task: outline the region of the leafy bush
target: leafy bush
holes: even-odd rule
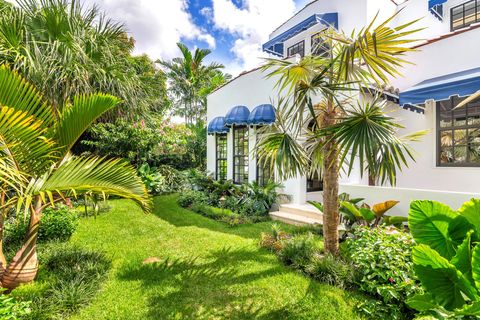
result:
[[[306,273],[310,275],[313,278],[321,282],[344,289],[352,287],[355,281],[355,268],[353,265],[331,255],[323,255],[314,253],[305,269]]]
[[[321,253],[323,249],[321,242],[311,233],[308,233],[295,236],[287,240],[283,244],[283,248],[279,252],[279,257],[282,262],[287,265],[290,265],[299,270],[304,271],[309,263],[314,253]]]
[[[38,242],[61,241],[67,241],[73,234],[76,229],[78,221],[78,215],[70,210],[65,206],[58,206],[55,208],[46,208],[43,212],[38,234]],[[23,242],[28,226],[28,220],[18,216],[16,220],[8,220],[5,225],[4,243],[6,247],[19,246]]]
[[[273,224],[271,228],[271,233],[262,233],[260,243],[261,247],[265,248],[276,253],[280,252],[283,248],[283,244],[285,240],[291,238],[291,235],[281,230],[279,224]]]
[[[152,167],[147,163],[143,163],[138,169],[138,173],[148,191],[153,194],[160,194],[166,190],[166,185],[165,178],[158,172],[156,168]]]
[[[177,201],[180,206],[186,208],[190,207],[194,204],[207,204],[209,200],[208,198],[203,192],[194,190],[187,190],[179,194]]]
[[[89,303],[94,297],[98,291],[101,283],[111,266],[111,261],[103,253],[91,250],[87,250],[66,244],[61,244],[55,243],[47,246],[42,246],[39,251],[39,259],[44,267],[41,271],[40,277],[48,277],[48,282],[29,285],[18,288],[12,292],[15,296],[27,299],[32,300],[32,311],[28,319],[63,319],[67,318],[72,314]]]
[[[164,180],[164,188],[163,193],[172,193],[181,191],[185,188],[186,182],[186,178],[185,174],[172,167],[168,165],[162,165],[158,167],[157,171],[163,176]]]
[[[26,319],[31,312],[31,301],[22,301],[18,300],[13,296],[0,291],[0,319],[5,320],[13,320]]]
[[[241,214],[250,215],[267,215],[273,204],[278,200],[279,196],[276,190],[277,188],[281,187],[281,184],[272,182],[267,183],[266,185],[262,186],[256,182],[246,184],[242,185],[239,191],[239,197],[241,206],[239,210]]]
[[[449,207],[441,203],[433,201],[413,201],[410,206],[409,219],[409,226],[413,237],[418,245],[413,248],[413,260],[415,272],[426,292],[415,296],[407,301],[410,306],[421,312],[439,317],[457,319],[463,318],[471,319],[480,317],[480,247],[477,243],[480,238],[480,199],[473,199],[463,204],[459,211],[454,211]]]
[[[410,235],[392,228],[377,228],[371,229],[364,226],[357,228],[354,232],[354,238],[347,240],[344,247],[347,251],[345,254],[346,258],[350,260],[359,272],[358,277],[356,282],[360,290],[380,298],[383,302],[385,306],[390,307],[389,316],[390,319],[402,319],[404,314],[410,313],[404,302],[409,297],[419,290],[413,269],[412,254],[413,240]],[[368,309],[368,306],[361,304],[360,309]],[[376,310],[370,310],[366,313],[375,313]]]

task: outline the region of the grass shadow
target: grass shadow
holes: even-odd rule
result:
[[[154,200],[154,208],[153,213],[160,218],[177,227],[186,227],[193,226],[208,229],[212,231],[225,233],[251,239],[259,239],[261,232],[269,232],[273,223],[282,224],[282,229],[286,231],[292,231],[296,229],[296,227],[273,221],[269,221],[251,224],[246,224],[235,226],[228,226],[227,224],[220,222],[201,216],[201,215],[179,206],[176,201],[178,195],[169,195],[165,196],[157,197]]]

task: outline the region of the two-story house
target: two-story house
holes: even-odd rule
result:
[[[356,197],[363,197],[370,203],[393,199],[402,201],[394,213],[407,215],[409,202],[414,199],[430,199],[442,201],[456,208],[464,201],[480,195],[480,102],[470,102],[465,108],[453,109],[459,102],[480,89],[480,0],[317,0],[311,2],[272,32],[269,39],[263,46],[264,51],[275,57],[297,59],[309,54],[322,54],[322,47],[317,45],[316,33],[331,26],[349,33],[366,25],[379,13],[378,21],[382,21],[397,11],[403,10],[391,23],[392,27],[422,17],[417,26],[425,28],[415,36],[421,40],[414,45],[417,50],[408,54],[406,60],[413,62],[401,71],[404,76],[390,81],[391,90],[385,94],[389,101],[389,111],[405,128],[400,134],[429,129],[428,134],[419,142],[411,145],[416,151],[416,161],[399,173],[396,186],[369,186],[366,174],[362,179],[358,170],[349,176],[342,176],[341,191],[349,193]],[[275,174],[258,164],[254,151],[257,125],[267,125],[275,120],[274,108],[278,93],[274,87],[275,79],[266,79],[264,73],[258,68],[243,73],[208,96],[208,116],[207,169],[218,179],[230,179],[237,183],[258,180],[261,184]],[[282,182],[284,186],[283,193],[290,195],[292,204],[282,206],[281,211],[296,213],[309,210],[305,204],[309,200],[321,200],[322,184],[320,177],[298,176]],[[306,213],[305,223],[316,217]]]

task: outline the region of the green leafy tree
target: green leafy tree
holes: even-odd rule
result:
[[[169,105],[165,103],[166,84],[164,75],[146,56],[132,57],[131,53],[134,47],[134,40],[128,36],[123,25],[108,19],[96,6],[90,7],[83,6],[79,0],[18,0],[19,7],[7,7],[8,13],[0,15],[0,63],[10,65],[38,87],[55,108],[61,111],[65,105],[70,104],[69,98],[79,94],[86,94],[100,92],[107,92],[116,96],[122,100],[118,108],[102,117],[109,119],[119,117],[134,118],[149,111],[163,111],[164,107]]]
[[[4,270],[1,282],[3,286],[11,289],[22,283],[31,281],[35,278],[38,268],[36,245],[43,209],[70,196],[88,192],[110,194],[134,200],[146,211],[150,210],[151,200],[141,180],[132,166],[119,159],[107,159],[96,157],[75,157],[70,154],[70,150],[81,135],[96,119],[116,106],[120,100],[112,96],[103,94],[81,95],[74,97],[71,104],[64,105],[61,111],[53,107],[44,96],[23,78],[5,66],[0,66],[0,153],[0,175],[3,183],[1,191],[2,199],[2,220],[9,208],[15,208],[18,214],[24,212],[25,216],[29,216],[29,224],[25,242]],[[2,251],[0,258],[2,272],[7,262]],[[3,230],[3,221],[0,230]]]
[[[384,113],[383,105],[377,101],[363,103],[350,103],[353,94],[360,85],[374,82],[379,83],[388,81],[388,77],[398,75],[398,68],[407,62],[401,56],[411,50],[407,45],[415,40],[405,38],[416,31],[407,29],[415,22],[409,23],[392,28],[387,25],[395,18],[395,15],[374,27],[376,19],[369,25],[350,35],[331,29],[326,30],[320,37],[330,50],[328,55],[308,56],[298,61],[269,59],[263,70],[268,71],[267,76],[277,79],[277,87],[280,93],[277,122],[263,131],[257,146],[259,158],[275,166],[282,179],[312,172],[321,172],[323,181],[323,231],[326,251],[336,255],[338,251],[339,197],[338,199],[340,169],[346,164],[349,174],[358,157],[362,174],[365,169],[373,169],[385,179],[389,179],[394,185],[396,169],[407,164],[407,158],[413,158],[409,145],[397,137],[396,132],[401,126]],[[306,142],[302,143],[301,137],[306,137]],[[378,164],[378,159],[384,160]]]
[[[175,58],[170,61],[158,61],[167,70],[167,76],[170,83],[170,87],[169,92],[173,99],[175,114],[184,117],[187,124],[192,124],[204,119],[206,112],[206,97],[215,89],[229,80],[231,76],[220,71],[224,66],[215,62],[205,65],[204,60],[211,52],[210,50],[197,48],[193,53],[183,43],[176,43],[183,56]]]

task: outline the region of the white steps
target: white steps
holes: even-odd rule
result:
[[[298,225],[304,225],[323,224],[322,213],[317,209],[313,206],[309,204],[304,204],[300,205],[296,204],[282,204],[277,212],[270,212],[270,215],[273,220],[278,220],[289,224]]]

